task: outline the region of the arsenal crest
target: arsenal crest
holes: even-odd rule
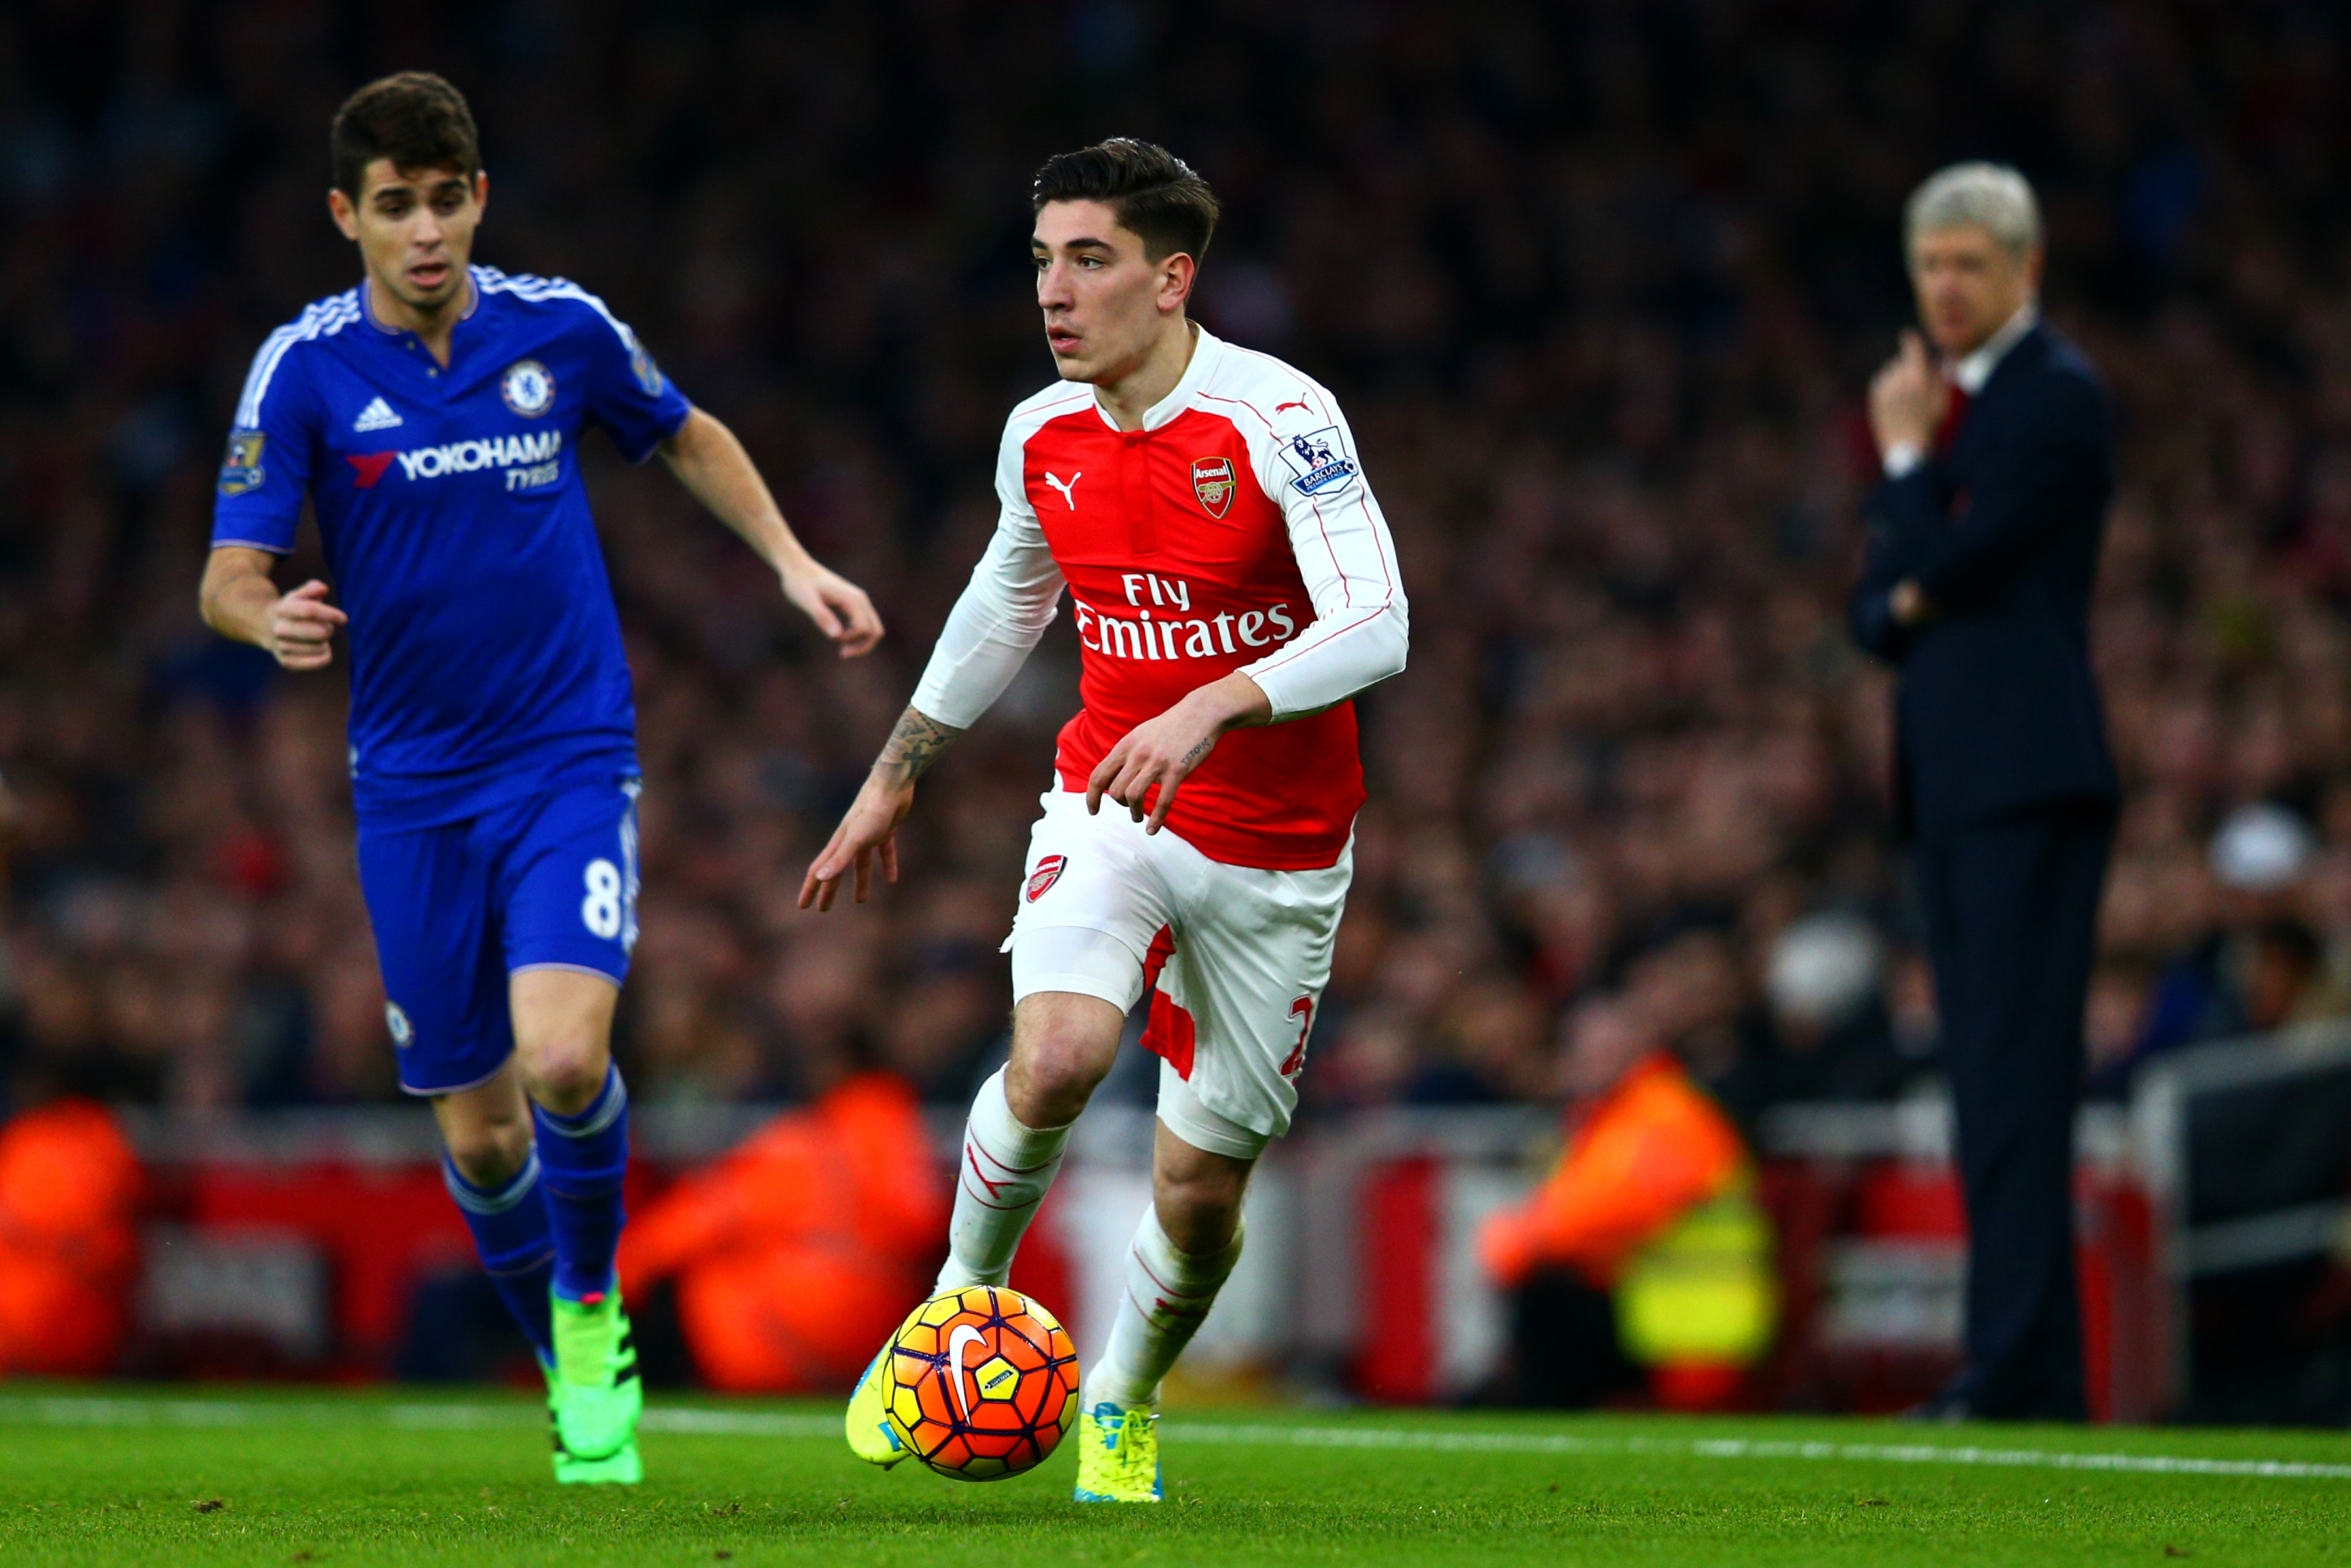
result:
[[[1027,901],[1033,904],[1040,898],[1056,883],[1067,865],[1067,856],[1054,854],[1042,857],[1027,881],[1025,896]]]
[[[1236,484],[1234,470],[1229,459],[1223,456],[1196,458],[1192,465],[1192,480],[1196,497],[1206,511],[1213,517],[1221,518],[1228,509]]]

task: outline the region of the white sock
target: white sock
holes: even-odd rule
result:
[[[967,1121],[957,1190],[950,1228],[950,1252],[936,1282],[940,1293],[975,1284],[1004,1284],[1019,1243],[1056,1175],[1073,1124],[1041,1129],[1028,1127],[1012,1113],[1004,1087],[1005,1072],[1001,1069],[980,1086]]]
[[[1240,1255],[1244,1238],[1238,1228],[1228,1245],[1217,1254],[1200,1258],[1177,1250],[1156,1218],[1155,1205],[1146,1208],[1126,1258],[1127,1288],[1117,1311],[1102,1357],[1083,1380],[1086,1400],[1107,1398],[1129,1405],[1155,1402],[1160,1383],[1197,1331]]]

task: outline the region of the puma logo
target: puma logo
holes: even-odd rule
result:
[[[1304,401],[1290,401],[1277,403],[1274,413],[1278,413],[1291,409],[1306,410],[1309,406]]]
[[[957,1327],[950,1336],[949,1348],[949,1384],[967,1426],[971,1417],[969,1397],[965,1389],[964,1352],[967,1344],[977,1345],[986,1352],[986,1342],[980,1332],[968,1324]]]
[[[1064,497],[1065,504],[1071,511],[1074,511],[1073,487],[1082,476],[1081,472],[1074,473],[1066,482],[1048,470],[1043,476],[1048,485],[1059,490]]]

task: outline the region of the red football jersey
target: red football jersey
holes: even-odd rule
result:
[[[1364,795],[1352,694],[1402,667],[1407,626],[1392,542],[1331,394],[1280,361],[1226,345],[1202,330],[1185,377],[1134,433],[1116,429],[1086,383],[1062,383],[1024,402],[1008,422],[998,481],[1005,517],[972,591],[991,580],[1016,597],[1067,584],[1082,651],[1081,708],[1060,733],[1056,765],[1063,789],[1079,791],[1116,741],[1200,686],[1240,669],[1266,689],[1277,723],[1232,730],[1180,785],[1166,825],[1215,861],[1271,870],[1330,866],[1343,852]],[[951,685],[963,664],[945,635],[915,704],[945,723],[971,722]]]

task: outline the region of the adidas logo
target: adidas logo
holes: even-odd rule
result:
[[[370,402],[354,422],[352,428],[355,432],[371,432],[401,425],[403,422],[381,396],[378,396]]]

